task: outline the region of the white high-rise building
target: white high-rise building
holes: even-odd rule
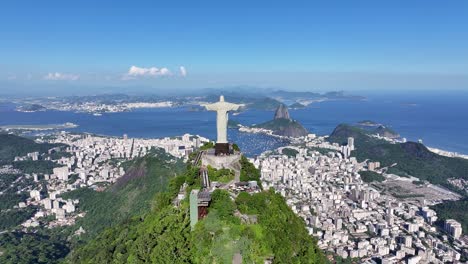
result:
[[[35,201],[40,201],[40,192],[37,190],[33,190],[31,191],[30,192],[30,196],[31,198],[37,200]]]
[[[201,141],[199,137],[198,136],[195,140],[195,148],[199,148],[201,145]]]
[[[43,202],[45,209],[49,209],[48,210],[52,209],[52,200],[48,198],[47,198],[43,200]]]
[[[66,203],[63,207],[63,208],[67,213],[71,213],[75,211],[75,206],[71,203]]]
[[[405,247],[410,248],[412,247],[412,237],[410,236],[406,236],[405,235],[404,240]]]
[[[444,228],[446,232],[456,239],[460,238],[460,237],[462,233],[462,228],[460,223],[453,219],[449,219],[447,220],[446,220]]]
[[[100,172],[100,176],[106,179],[109,177],[109,170],[107,169],[102,169]]]
[[[355,148],[354,145],[354,138],[352,137],[348,137],[348,146],[352,152]]]
[[[28,153],[27,156],[30,157],[33,161],[37,161],[39,156],[39,152],[31,152],[33,153]]]
[[[69,168],[66,166],[62,167],[56,168],[53,169],[53,174],[56,175],[57,178],[61,180],[67,181],[68,179]]]
[[[65,211],[64,209],[60,209],[60,208],[56,210],[56,219],[59,220],[64,219],[65,217]]]

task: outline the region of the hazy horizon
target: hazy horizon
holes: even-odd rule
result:
[[[239,95],[243,93],[250,95],[256,94],[269,97],[268,93],[278,91],[296,92],[297,93],[306,92],[322,94],[330,92],[342,92],[346,95],[365,96],[410,96],[414,95],[435,96],[463,96],[468,95],[468,90],[464,89],[452,89],[448,88],[438,89],[435,87],[432,89],[413,89],[407,88],[378,90],[380,89],[358,89],[350,90],[335,88],[337,89],[299,89],[279,87],[267,87],[248,85],[228,85],[224,86],[218,86],[194,88],[182,89],[171,89],[167,88],[157,89],[150,87],[122,87],[111,86],[103,87],[87,87],[84,90],[82,86],[67,87],[66,89],[39,89],[35,86],[25,90],[19,89],[2,89],[0,92],[0,97],[9,98],[24,98],[28,97],[35,98],[48,97],[89,96],[97,96],[121,94],[131,96],[189,96],[204,95],[216,93],[223,94],[235,94]]]

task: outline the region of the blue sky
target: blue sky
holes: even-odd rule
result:
[[[468,89],[468,1],[254,1],[147,1],[19,1],[3,1],[0,6],[0,89],[7,93],[22,92],[34,93],[49,92],[72,93],[121,91],[161,91],[167,89],[175,90],[244,85],[302,90],[345,90]]]

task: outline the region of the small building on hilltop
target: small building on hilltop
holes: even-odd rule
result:
[[[193,230],[197,222],[208,214],[208,208],[211,201],[211,195],[208,191],[192,190],[190,194],[190,223],[192,230]]]

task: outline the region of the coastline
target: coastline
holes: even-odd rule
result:
[[[444,150],[438,148],[434,148],[432,147],[426,146],[430,151],[436,154],[447,157],[456,158],[468,159],[468,155],[464,154],[461,154],[457,152],[453,152]]]
[[[430,152],[446,157],[457,158],[468,159],[468,155],[459,153],[458,152],[454,152],[441,149],[428,146],[422,143]],[[381,139],[385,140],[393,144],[400,143],[405,143],[407,139],[396,138],[392,138],[384,137],[376,135],[370,135],[372,136]]]
[[[238,125],[238,128],[239,132],[255,134],[262,134],[277,138],[281,139],[290,140],[293,138],[282,136],[274,134],[272,130],[261,128],[256,128],[240,125]]]
[[[275,135],[272,130],[265,129],[261,128],[256,128],[240,125],[238,127],[239,132],[255,134],[262,134],[281,139],[292,140],[295,138],[284,137],[284,136]],[[453,152],[437,148],[431,147],[424,145],[427,149],[433,153],[443,156],[453,158],[457,158],[468,159],[468,155],[459,153],[457,152]],[[405,141],[384,137],[378,136],[375,137],[386,140],[391,143],[395,144],[396,143],[404,143]],[[324,137],[328,137],[330,135],[324,135]]]
[[[0,126],[0,129],[7,130],[5,131],[14,130],[28,130],[41,131],[46,130],[65,129],[69,129],[78,127],[78,125],[70,122],[65,122],[67,123],[59,124],[54,124],[34,125],[8,125]]]

